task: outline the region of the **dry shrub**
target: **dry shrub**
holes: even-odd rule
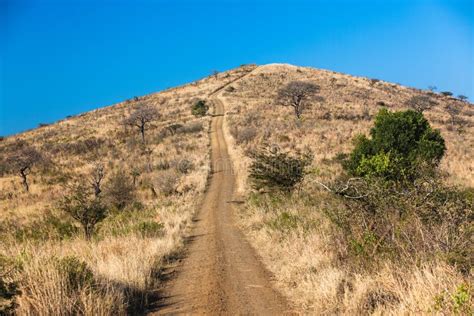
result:
[[[233,135],[238,145],[239,144],[247,144],[251,142],[257,135],[257,130],[254,126],[250,126],[234,131]]]
[[[130,205],[135,201],[136,197],[135,188],[132,179],[122,170],[113,173],[105,187],[105,192],[106,199],[108,203],[117,209],[122,210],[126,207]]]
[[[170,169],[171,170],[165,170],[161,172],[160,172],[159,176],[156,177],[154,182],[160,193],[161,193],[166,196],[174,195],[172,194],[176,193],[177,186],[180,178],[180,177],[178,173],[174,170]]]

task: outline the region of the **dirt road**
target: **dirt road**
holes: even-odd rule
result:
[[[226,142],[222,128],[224,116],[224,104],[216,95],[213,99],[215,107],[210,130],[211,148],[212,176],[201,209],[198,213],[184,260],[176,269],[175,277],[170,280],[163,292],[163,298],[155,314],[244,314],[273,315],[289,313],[290,311],[285,299],[272,288],[271,275],[266,271],[253,250],[235,224],[233,209],[233,197],[234,177],[231,171],[231,165]]]

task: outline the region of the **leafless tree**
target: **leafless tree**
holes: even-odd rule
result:
[[[104,167],[101,163],[94,165],[93,169],[91,173],[91,177],[90,182],[94,190],[95,197],[99,197],[99,196],[102,191],[101,187],[101,183],[105,176]]]
[[[416,111],[422,113],[425,111],[430,109],[438,104],[438,103],[431,98],[431,97],[424,95],[417,95],[412,97],[407,101],[405,103],[406,105]]]
[[[460,107],[452,104],[450,104],[445,107],[446,110],[450,116],[451,120],[451,124],[453,129],[458,121],[458,116],[460,113]]]
[[[26,192],[29,192],[29,184],[27,178],[31,171],[34,165],[37,164],[43,160],[43,156],[33,147],[27,144],[23,144],[20,148],[7,159],[7,163],[13,171],[19,174],[22,180],[22,183]]]
[[[124,122],[126,125],[134,127],[139,129],[143,143],[145,143],[145,132],[149,123],[159,118],[159,112],[153,107],[148,105],[140,104],[137,108]]]
[[[289,106],[293,107],[297,119],[300,119],[303,111],[309,104],[309,103],[319,92],[321,88],[317,85],[309,82],[299,81],[292,81],[284,87],[278,91],[277,100],[276,98],[277,104],[285,106]]]
[[[431,86],[428,86],[428,88],[431,92],[435,92],[433,91],[437,90],[437,87],[433,85],[429,85]]]

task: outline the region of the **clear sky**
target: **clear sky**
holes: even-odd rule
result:
[[[473,0],[462,0],[298,1],[225,1],[133,0],[128,1],[72,0],[0,0],[0,135],[9,135],[75,114],[191,81],[207,75],[213,70],[225,70],[247,63],[261,64],[279,62],[329,69],[350,74],[382,79],[420,88],[435,85],[441,90],[466,95],[474,99],[474,25]]]

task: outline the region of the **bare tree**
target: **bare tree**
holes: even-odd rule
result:
[[[13,154],[7,159],[7,163],[13,171],[19,174],[22,180],[22,183],[26,192],[29,192],[29,184],[27,178],[31,171],[34,165],[37,164],[43,160],[43,156],[33,147],[27,144],[22,144],[18,151]]]
[[[101,183],[105,176],[104,167],[101,163],[94,165],[91,175],[91,177],[90,182],[94,190],[95,197],[99,197],[99,196],[102,191],[101,187]]]
[[[445,107],[446,110],[450,116],[451,120],[451,124],[453,129],[458,121],[458,116],[460,113],[460,107],[452,104],[450,104]]]
[[[145,132],[149,123],[159,118],[159,113],[154,107],[146,105],[140,104],[138,108],[124,121],[125,124],[139,129],[142,138],[142,142],[145,143]]]
[[[424,95],[417,95],[412,97],[407,101],[405,103],[406,105],[416,111],[422,113],[425,111],[430,109],[438,104],[438,103],[431,98],[431,97]]]
[[[285,106],[289,106],[293,107],[297,119],[300,119],[303,111],[308,105],[309,101],[317,94],[318,94],[321,88],[317,85],[309,82],[299,81],[292,81],[284,87],[278,91],[277,99],[276,100],[278,104]]]
[[[435,92],[433,91],[437,90],[437,87],[433,85],[429,85],[431,86],[428,86],[428,88],[431,92]]]

